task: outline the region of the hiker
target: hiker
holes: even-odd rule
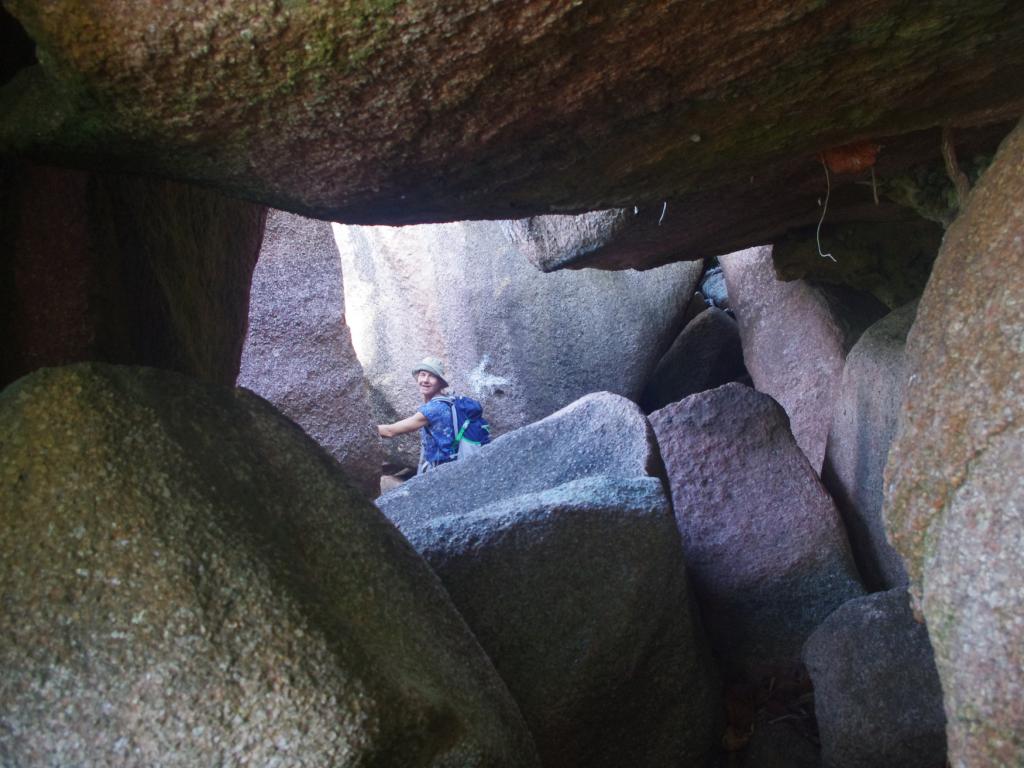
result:
[[[420,429],[421,453],[417,474],[421,474],[433,467],[455,460],[474,448],[489,442],[488,426],[479,403],[471,398],[442,395],[448,386],[444,366],[440,358],[426,357],[412,372],[424,404],[411,416],[391,424],[377,426],[378,434],[385,439]]]

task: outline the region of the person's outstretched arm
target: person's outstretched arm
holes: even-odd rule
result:
[[[429,421],[422,413],[418,412],[412,416],[394,423],[385,425],[378,425],[377,430],[380,437],[388,438],[411,432],[428,425]]]

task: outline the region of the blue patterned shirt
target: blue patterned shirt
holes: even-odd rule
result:
[[[452,451],[455,436],[453,430],[451,406],[445,400],[436,398],[424,404],[417,410],[428,419],[429,425],[420,429],[424,459],[433,465],[453,460]]]

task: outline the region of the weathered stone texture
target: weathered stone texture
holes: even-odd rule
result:
[[[873,591],[907,585],[907,574],[901,558],[887,540],[882,516],[884,467],[897,426],[897,420],[907,376],[904,364],[906,337],[917,313],[915,302],[891,313],[868,329],[850,351],[843,372],[827,444],[822,479],[843,516],[855,559],[867,587]]]
[[[553,767],[659,768],[666,765],[713,765],[720,728],[719,682],[688,588],[679,536],[664,488],[659,478],[590,476],[541,491],[516,496],[470,511],[439,472],[427,475],[417,491],[421,499],[439,494],[449,513],[400,525],[403,533],[432,566],[512,692],[536,740],[543,764]],[[511,457],[496,451],[473,463],[482,478],[499,471]],[[550,463],[571,464],[564,443],[550,442],[542,454]],[[614,456],[614,443],[603,448]]]
[[[905,587],[870,595],[847,602],[829,616],[806,642],[803,656],[814,685],[815,709],[822,746],[822,763],[829,768],[939,768],[946,764],[945,717],[942,704],[942,691],[926,627],[914,620]]]
[[[0,629],[0,761],[9,765],[269,765],[536,766],[534,746],[506,689],[428,567],[396,530],[344,480],[335,463],[292,423],[250,392],[216,387],[166,371],[88,364],[36,372],[0,393],[1,596]]]
[[[266,230],[252,282],[249,307],[249,323],[237,382],[265,398],[297,423],[339,461],[349,478],[371,497],[377,496],[384,454],[377,439],[368,390],[345,320],[341,262],[329,223],[272,210],[268,218]]]
[[[710,307],[701,313],[688,324],[657,365],[639,400],[645,412],[651,412],[692,394],[714,388],[746,376],[741,342],[737,323],[723,311],[715,307]]]
[[[770,397],[736,383],[691,396],[650,415],[669,479],[674,508],[683,541],[684,556],[714,649],[733,676],[756,679],[798,663],[803,642],[827,615],[847,600],[863,594],[838,512],[790,433],[785,413]]]
[[[151,4],[142,9],[124,0],[58,3],[9,0],[5,4],[38,44],[40,67],[23,70],[0,96],[0,148],[154,170],[221,185],[278,207],[354,223],[405,223],[641,207],[653,235],[674,216],[682,234],[711,218],[718,231],[678,248],[694,259],[732,237],[740,220],[770,221],[781,197],[802,213],[800,224],[814,224],[823,183],[818,151],[873,137],[892,155],[902,134],[945,124],[982,125],[1021,114],[1024,101],[1024,7],[1004,0],[908,5],[905,0],[728,2],[553,3],[541,0],[508,4],[469,0],[456,6],[421,0],[404,3],[304,3],[240,0],[209,5]],[[869,191],[848,178],[866,216],[875,209]]]
[[[486,457],[486,482],[481,482],[482,463],[475,457],[442,465],[435,470],[414,478],[378,499],[377,504],[400,528],[422,525],[434,518],[452,513],[453,507],[466,512],[525,494],[541,492],[581,478],[599,476],[630,479],[640,476],[663,476],[663,469],[651,427],[636,404],[612,393],[602,392],[588,395],[540,421],[497,438],[480,452],[479,458]]]
[[[991,167],[971,194],[966,209],[948,230],[907,341],[906,362],[908,377],[897,431],[886,468],[885,520],[889,535],[906,562],[912,585],[928,624],[944,691],[952,766],[1017,765],[1024,762],[1024,518],[1024,220],[1024,129],[1018,127],[1002,146]]]
[[[0,385],[41,367],[90,360],[167,368],[223,384],[235,383],[246,325],[250,279],[262,239],[265,208],[192,186],[125,175],[81,172],[14,162],[4,163],[0,245],[6,255],[0,276],[0,295],[7,299],[0,313],[5,349],[0,369]]]
[[[738,320],[745,364],[756,389],[770,395],[782,405],[789,417],[794,437],[816,471],[821,471],[829,427],[847,353],[864,329],[885,314],[885,307],[870,297],[847,290],[829,289],[802,281],[784,282],[776,278],[769,246],[734,253],[721,257],[731,305]]]
[[[443,358],[454,390],[481,400],[495,436],[545,417],[590,392],[611,391],[636,400],[652,370],[676,334],[702,267],[696,263],[677,264],[652,272],[563,272],[545,275],[533,268],[522,254],[532,246],[516,222],[465,222],[397,228],[336,227],[342,259],[346,308],[356,350],[365,367],[378,420],[385,423],[411,415],[420,404],[410,370],[427,354]],[[415,467],[418,444],[414,435],[388,442],[386,447],[397,460],[404,444],[405,461]],[[566,241],[574,240],[576,228],[564,232]]]

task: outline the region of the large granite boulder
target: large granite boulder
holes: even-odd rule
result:
[[[946,738],[941,686],[926,628],[913,617],[906,588],[898,588],[849,601],[829,616],[809,638],[802,654],[814,684],[815,708],[822,747],[822,763],[828,768],[941,768],[946,765]]]
[[[566,272],[544,275],[531,266],[522,253],[530,245],[514,222],[466,222],[398,228],[336,227],[343,264],[346,308],[356,351],[364,364],[379,421],[388,422],[408,416],[420,405],[410,370],[427,354],[442,357],[455,390],[481,400],[495,435],[543,418],[592,391],[611,391],[636,400],[655,365],[682,327],[680,322],[701,270],[700,263],[680,263],[647,273]],[[415,466],[418,444],[415,435],[389,442],[388,450],[404,449],[405,461]]]
[[[802,644],[823,619],[845,601],[863,594],[838,512],[792,436],[785,413],[772,398],[735,382],[685,399],[650,415],[668,475],[676,517],[682,536],[685,559],[714,648],[733,677],[756,679],[799,663]]]
[[[885,474],[884,518],[891,540],[904,559],[915,595],[927,621],[944,692],[952,766],[1022,765],[1024,756],[1024,528],[1024,280],[1024,128],[1018,127],[1000,150],[988,172],[971,193],[966,209],[948,230],[906,344],[907,385]]]
[[[865,328],[886,314],[885,306],[868,295],[834,287],[816,286],[804,281],[783,282],[776,278],[770,247],[759,247],[720,257],[728,289],[730,303],[739,324],[744,360],[755,388],[770,395],[782,405],[789,417],[794,437],[816,471],[821,471],[829,427],[847,353]]]
[[[499,437],[471,458],[442,465],[382,495],[377,501],[378,507],[402,529],[424,525],[436,517],[467,512],[525,494],[542,492],[585,477],[602,476],[627,479],[646,476],[663,476],[664,471],[651,427],[636,404],[612,393],[601,392],[588,395],[540,421]]]
[[[0,393],[0,495],[3,505],[0,634],[1,756],[10,765],[235,765],[536,766],[533,743],[508,692],[431,571],[400,534],[344,480],[334,461],[287,419],[246,390],[215,387],[161,370],[85,365],[39,371]]]
[[[907,377],[904,364],[906,337],[914,320],[917,303],[913,302],[891,313],[865,331],[849,353],[843,372],[827,443],[822,477],[843,517],[858,568],[869,590],[884,590],[907,585],[907,575],[902,559],[887,540],[882,515],[884,468],[896,427],[898,414]]]
[[[889,179],[888,163],[911,151],[938,156],[940,125],[974,126],[1017,117],[1024,109],[1024,7],[1005,0],[925,4],[908,13],[904,0],[864,3],[772,2],[571,4],[532,0],[508,4],[469,0],[454,6],[429,0],[372,3],[224,2],[209,4],[152,3],[125,13],[118,2],[61,3],[9,0],[4,4],[35,41],[39,65],[22,69],[0,94],[0,148],[177,175],[220,185],[280,208],[353,223],[401,223],[506,218],[617,207],[644,222],[631,242],[634,254],[673,231],[656,256],[698,258],[773,240],[764,223],[783,228],[816,223],[825,189],[819,152],[868,138],[881,146],[879,178]],[[852,206],[861,218],[878,217],[866,172],[833,177],[832,213]]]
[[[367,386],[345,322],[341,264],[330,223],[313,220],[278,211],[271,211],[251,287],[248,328],[237,382],[265,398],[293,420],[340,462],[350,480],[371,497],[378,495],[384,454],[376,437]]]
[[[236,379],[245,331],[250,280],[263,234],[265,208],[190,185],[119,174],[89,173],[14,161],[0,158],[0,249],[6,265],[0,272],[0,334],[4,339],[4,352],[0,359],[0,387],[38,368],[90,360],[162,367],[231,386]]]
[[[657,365],[639,400],[640,405],[648,413],[695,393],[711,389],[746,376],[741,342],[737,323],[727,313],[716,307],[710,307],[696,316],[684,329]]]
[[[534,736],[544,765],[552,768],[693,765],[711,766],[721,728],[719,687],[713,663],[689,593],[679,538],[669,502],[659,478],[642,477],[633,463],[634,478],[590,475],[544,490],[500,500],[470,511],[461,505],[458,495],[442,497],[451,512],[431,518],[397,518],[402,532],[431,565],[516,699]],[[474,463],[482,484],[510,458],[496,451]],[[552,441],[543,453],[548,463],[570,463],[565,445]],[[440,471],[417,489],[421,499],[443,493]],[[602,448],[614,456],[614,444]]]

